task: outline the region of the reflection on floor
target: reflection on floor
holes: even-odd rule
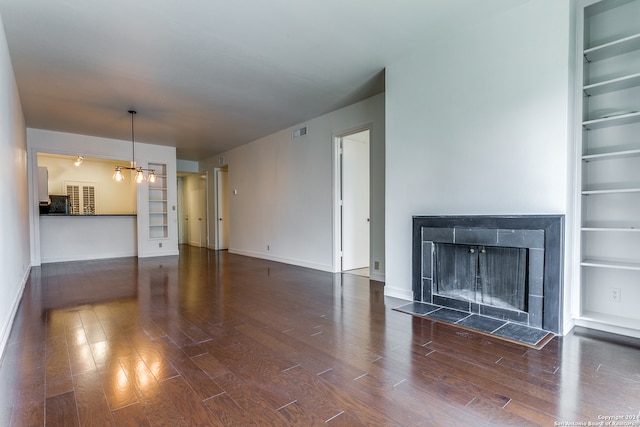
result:
[[[358,268],[360,269],[347,270],[343,271],[343,273],[350,274],[352,274],[365,277],[370,277],[370,274],[369,267]]]
[[[576,328],[565,337],[554,337],[541,351],[418,315],[410,315],[391,309],[410,302],[384,295],[386,284],[353,274],[337,274],[191,246],[180,246],[180,256],[135,258],[53,263],[32,268],[0,365],[0,426],[296,426],[475,426],[544,426],[599,423],[604,414],[639,414],[640,340]]]

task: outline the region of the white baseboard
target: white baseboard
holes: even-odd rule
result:
[[[142,255],[138,255],[138,258],[147,258],[158,257],[171,256],[175,256],[179,255],[179,250],[169,250],[167,251],[155,252]]]
[[[564,322],[562,332],[559,334],[563,336],[566,335],[576,326],[576,322],[574,318],[569,318]]]
[[[411,290],[407,290],[402,288],[398,288],[392,287],[385,285],[384,291],[384,295],[387,296],[405,300],[409,301],[413,301],[413,293]]]
[[[94,260],[101,259],[119,258],[128,257],[133,257],[137,256],[137,253],[126,252],[118,252],[98,254],[93,253],[68,255],[57,257],[50,257],[41,259],[41,264],[61,262],[80,261]]]
[[[370,271],[370,279],[373,280],[381,282],[385,282],[385,277],[384,273],[374,272],[375,271]]]
[[[607,322],[591,319],[579,318],[575,320],[575,326],[579,326],[587,328],[615,334],[622,335],[635,338],[640,338],[640,330],[622,326],[609,324]]]
[[[17,312],[19,306],[31,271],[31,266],[29,266],[26,271],[21,283],[19,291],[15,299],[12,304],[11,310],[6,323],[2,326],[2,330],[0,334],[0,365],[3,358],[6,347]]]
[[[324,271],[329,272],[333,272],[333,269],[331,265],[320,264],[297,259],[275,256],[263,253],[253,252],[234,249],[229,248],[229,253],[230,253],[273,261],[293,265]]]

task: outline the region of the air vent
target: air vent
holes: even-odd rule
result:
[[[297,138],[308,134],[308,130],[306,126],[295,130],[292,132],[292,136],[293,138]]]

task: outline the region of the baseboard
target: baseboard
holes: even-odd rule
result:
[[[384,291],[384,295],[387,296],[396,298],[409,301],[413,301],[413,292],[405,289],[392,287],[385,285]]]
[[[293,265],[329,272],[333,272],[333,269],[331,265],[320,264],[297,259],[275,256],[262,253],[233,249],[229,248],[229,253],[268,260]]]
[[[635,329],[627,327],[609,324],[605,322],[597,320],[584,318],[575,319],[575,326],[578,326],[609,333],[631,337],[636,338],[640,338],[640,330]]]
[[[9,316],[5,325],[3,325],[2,332],[0,335],[0,366],[3,360],[6,347],[15,319],[16,314],[23,296],[24,292],[31,270],[31,266],[29,266],[26,271],[21,283],[19,291],[12,305],[11,311]]]
[[[134,257],[138,255],[134,252],[135,253],[127,252],[123,252],[119,253],[92,254],[56,257],[42,258],[41,264],[62,262],[83,261],[102,259],[120,258],[129,257]]]
[[[384,284],[385,280],[385,276],[384,273],[374,272],[375,271],[370,271],[370,279],[376,281],[383,282]]]
[[[168,250],[170,251],[155,252],[142,255],[138,255],[138,258],[149,258],[158,257],[171,256],[175,256],[179,255],[179,250]]]
[[[576,322],[574,318],[570,318],[564,322],[562,332],[563,333],[559,334],[563,336],[566,335],[576,326]]]

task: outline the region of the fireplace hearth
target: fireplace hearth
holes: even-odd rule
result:
[[[482,322],[492,324],[499,320],[502,330],[507,322],[507,329],[521,329],[527,333],[527,327],[559,334],[561,329],[564,215],[525,215],[521,216],[413,216],[413,287],[414,301],[438,315],[451,318],[446,320],[461,324],[479,322],[478,318],[483,318]],[[436,312],[432,308],[443,308]]]

